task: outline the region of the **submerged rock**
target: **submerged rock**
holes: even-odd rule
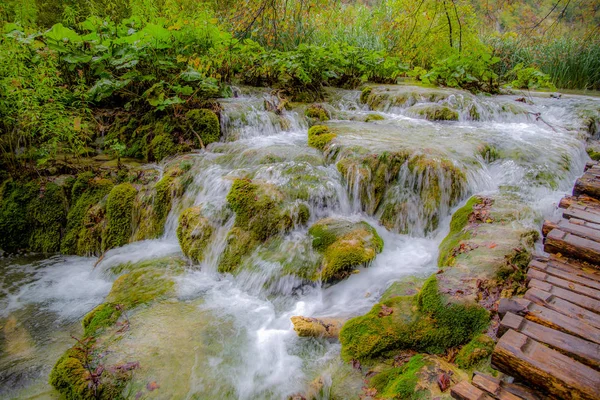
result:
[[[365,222],[354,222],[345,219],[328,218],[315,222],[308,230],[313,239],[313,248],[323,254],[323,259],[319,273],[320,279],[325,282],[336,281],[343,279],[351,274],[355,267],[368,265],[383,248],[383,241],[374,228]]]

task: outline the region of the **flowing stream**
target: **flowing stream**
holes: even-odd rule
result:
[[[307,146],[308,124],[300,108],[277,115],[265,110],[263,91],[245,89],[240,97],[222,100],[221,123],[225,141],[187,157],[195,179],[171,210],[162,239],[137,242],[110,251],[95,268],[97,259],[71,256],[0,258],[0,398],[58,398],[46,381],[53,364],[73,342],[70,335],[81,335],[80,319],[107,295],[115,278],[108,269],[119,264],[181,254],[175,231],[181,210],[199,204],[218,227],[204,261],[176,277],[177,298],[141,309],[130,316],[132,326],[137,326],[116,345],[118,350],[112,357],[138,361],[142,367],[133,381],[156,381],[161,388],[146,394],[148,398],[235,399],[284,399],[304,391],[310,382],[321,375],[326,389],[343,368],[339,359],[340,344],[335,341],[297,337],[289,318],[296,315],[347,318],[367,312],[391,283],[415,277],[427,277],[437,270],[438,245],[447,233],[451,212],[474,194],[492,194],[505,191],[519,197],[535,212],[531,224],[539,228],[542,218],[552,215],[559,199],[569,192],[587,160],[581,110],[598,110],[599,98],[566,95],[559,99],[536,95],[530,105],[515,101],[518,96],[483,97],[450,90],[434,100],[420,100],[418,96],[404,106],[382,102],[374,111],[359,102],[360,91],[331,90],[326,108],[333,116],[328,125],[344,134],[337,137],[340,150],[324,154]],[[217,272],[218,260],[235,217],[226,207],[226,197],[234,178],[246,176],[302,193],[311,213],[309,224],[324,217],[336,216],[365,221],[375,227],[386,245],[369,267],[332,286],[306,285],[299,278],[281,274],[281,257],[300,262],[313,256],[306,246],[307,227],[297,228],[278,241],[276,248],[262,249],[251,257],[250,266],[234,276]],[[457,201],[451,201],[445,191],[451,182],[436,169],[443,195],[433,225],[431,213],[421,208],[418,188],[428,185],[428,175],[413,174],[404,166],[383,201],[408,201],[409,211],[393,222],[396,229],[381,225],[381,211],[369,212],[369,199],[362,199],[356,171],[341,174],[335,162],[352,151],[383,152],[401,148],[443,156],[464,172],[466,182]],[[446,104],[459,110],[458,122],[431,122],[417,113],[420,104]],[[363,122],[368,114],[379,114],[384,120]],[[494,157],[481,149],[483,143],[498,154]],[[479,113],[473,121],[473,106]]]

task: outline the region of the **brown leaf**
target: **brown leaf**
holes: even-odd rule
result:
[[[382,305],[380,312],[378,314],[379,317],[382,317],[391,315],[393,313],[393,309],[392,308],[385,305]]]
[[[160,386],[154,381],[150,382],[149,382],[146,387],[148,391],[153,391],[160,388]]]
[[[450,385],[451,382],[449,374],[443,373],[439,375],[438,374],[437,383],[439,387],[442,392],[446,391]]]

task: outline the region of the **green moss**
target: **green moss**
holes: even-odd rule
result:
[[[377,389],[377,397],[385,399],[421,399],[427,392],[422,388],[416,388],[419,381],[419,373],[426,365],[423,355],[416,355],[411,358],[409,362],[399,367],[389,369],[374,376],[370,381],[370,385]]]
[[[355,223],[350,221],[327,218],[316,223],[308,230],[313,239],[313,248],[324,255],[319,278],[326,282],[342,279],[350,274],[355,267],[367,264],[375,258],[376,254],[381,252],[383,248],[383,241],[374,228],[365,222]]]
[[[360,98],[360,102],[364,104],[367,104],[369,96],[370,96],[373,90],[373,88],[371,87],[365,87],[361,92]]]
[[[122,246],[128,243],[132,235],[132,219],[134,202],[137,192],[135,188],[130,183],[124,183],[114,187],[109,194],[106,206],[106,218],[107,222],[106,229],[103,235],[103,240],[102,247],[103,251]]]
[[[84,316],[82,323],[85,337],[95,336],[98,331],[103,328],[112,326],[116,323],[122,312],[114,303],[103,303],[94,308],[94,309]]]
[[[377,121],[381,120],[385,120],[386,119],[382,116],[378,114],[370,114],[366,117],[365,122]]]
[[[204,146],[217,141],[220,139],[220,126],[218,116],[213,111],[205,109],[196,109],[187,112],[186,116],[187,122],[187,126],[192,132],[187,137],[192,140],[192,141],[196,147],[201,147],[196,136],[197,134],[201,138]]]
[[[376,358],[393,351],[410,349],[418,351],[436,354],[444,352],[448,348],[458,346],[471,340],[473,336],[482,332],[489,323],[489,314],[485,309],[476,305],[449,304],[439,292],[437,279],[434,275],[426,281],[417,297],[399,296],[378,304],[368,314],[348,320],[340,332],[340,341],[342,345],[342,357],[346,360],[357,359],[362,361]],[[393,312],[382,313],[385,307]]]
[[[200,207],[193,207],[184,210],[180,216],[177,231],[177,236],[182,250],[185,255],[196,262],[201,262],[204,258],[204,253],[211,239],[214,229],[208,220],[202,216]]]
[[[315,125],[309,129],[308,134],[308,145],[317,149],[323,151],[326,145],[330,143],[337,135],[331,132],[327,126],[321,125]]]
[[[72,203],[67,216],[67,224],[65,236],[61,244],[61,252],[66,254],[89,255],[100,255],[102,245],[101,236],[102,228],[104,220],[105,206],[102,202],[111,190],[113,186],[112,182],[106,179],[94,178],[92,173],[85,173],[78,176],[77,180],[73,186],[71,198]]]
[[[30,202],[40,195],[40,188],[38,184],[34,182],[23,183],[12,181],[8,181],[3,184],[2,194],[2,198],[0,202],[0,249],[10,253],[29,248],[33,225],[28,212]]]
[[[591,159],[595,161],[600,161],[600,152],[593,150],[595,149],[588,148],[587,151],[588,154]]]
[[[219,260],[218,271],[224,273],[232,273],[238,270],[238,269],[242,263],[243,257],[249,253],[258,246],[259,242],[253,238],[251,233],[235,226],[228,234],[226,247]]]
[[[167,134],[160,134],[154,137],[147,148],[147,155],[146,157],[148,161],[154,161],[159,162],[165,158],[175,154],[179,151],[171,136]]]
[[[328,121],[330,118],[327,112],[322,106],[318,105],[314,105],[306,109],[305,114],[308,118],[310,118],[314,120],[323,121]]]
[[[116,279],[106,301],[117,304],[122,304],[127,309],[131,309],[137,306],[148,303],[171,292],[174,286],[174,282],[166,276],[164,271],[153,268],[136,269],[123,275]]]
[[[500,153],[498,149],[492,145],[488,144],[485,144],[478,147],[478,153],[486,162],[490,163],[495,161],[500,158]]]
[[[283,194],[274,186],[263,184],[257,184],[248,179],[236,179],[233,184],[231,189],[227,196],[227,201],[232,210],[236,212],[235,226],[250,232],[255,239],[261,242],[278,233],[288,230],[292,225],[293,221],[285,213],[282,207],[283,203]]]
[[[452,255],[453,250],[459,246],[461,241],[466,240],[470,237],[470,233],[463,229],[468,226],[469,217],[473,211],[473,206],[477,204],[481,204],[483,201],[482,197],[474,196],[469,199],[465,205],[453,214],[450,224],[450,231],[441,243],[439,247],[438,266],[442,267],[453,265],[455,260],[453,254]]]
[[[425,116],[426,120],[437,121],[457,121],[459,118],[459,113],[449,108],[444,106],[435,105],[421,108],[416,112],[420,115]]]
[[[63,188],[53,183],[48,183],[40,194],[32,199],[28,206],[30,216],[32,220],[33,228],[29,241],[29,249],[36,252],[42,252],[46,253],[59,251],[63,230],[66,224],[67,216],[67,200],[63,192]]]
[[[57,362],[50,373],[49,382],[66,400],[95,400],[124,399],[122,393],[128,380],[130,377],[124,373],[114,373],[109,370],[105,370],[102,375],[98,386],[95,393],[90,383],[89,373],[85,366],[86,362],[86,354],[77,346],[68,350]],[[90,365],[91,369],[95,369],[98,365]]]
[[[476,365],[491,355],[495,346],[495,341],[485,334],[482,334],[472,339],[471,341],[460,350],[454,362],[461,368],[468,369]]]

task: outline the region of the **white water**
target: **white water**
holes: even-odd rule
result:
[[[52,330],[63,329],[102,301],[110,289],[113,277],[105,273],[109,268],[125,262],[136,262],[180,253],[175,234],[178,215],[186,207],[198,204],[219,227],[204,262],[190,268],[177,279],[178,297],[183,303],[200,299],[197,312],[206,312],[232,325],[229,335],[223,338],[224,353],[208,358],[209,369],[196,367],[189,371],[190,383],[186,398],[283,399],[304,389],[339,353],[339,344],[324,340],[297,338],[289,318],[295,315],[349,317],[367,312],[390,284],[408,276],[427,276],[436,271],[437,247],[447,230],[450,207],[446,206],[442,211],[445,218],[439,229],[426,237],[402,235],[381,228],[376,218],[363,213],[352,184],[345,181],[334,165],[326,165],[320,153],[306,145],[306,124],[296,113],[288,113],[280,117],[262,110],[263,99],[252,97],[225,102],[222,123],[226,139],[236,141],[214,145],[194,156],[195,181],[169,215],[164,237],[159,240],[138,242],[110,251],[94,270],[95,259],[75,257],[56,257],[22,266],[5,262],[0,313],[0,319],[16,314],[20,320],[35,318],[43,313],[38,330],[48,332],[33,334],[37,349]],[[454,123],[435,123],[413,118],[402,108],[386,108],[386,120],[369,124],[358,123],[357,135],[341,140],[386,149],[400,142],[415,147],[428,147],[447,155],[467,172],[464,201],[470,194],[498,192],[504,186],[523,198],[539,216],[551,214],[558,200],[571,189],[574,179],[581,173],[586,157],[580,133],[564,125],[575,124],[573,109],[580,103],[595,101],[587,98],[570,97],[560,100],[536,99],[536,106],[526,106],[541,114],[546,123],[522,116],[509,116],[498,111],[500,102],[515,101],[510,97],[480,100],[478,108],[490,111],[482,123],[463,119]],[[299,279],[280,276],[281,264],[255,256],[254,267],[235,276],[218,274],[217,269],[218,258],[224,248],[226,235],[233,223],[233,215],[226,210],[226,197],[234,177],[250,176],[276,185],[291,187],[296,182],[287,170],[298,166],[300,175],[319,177],[309,191],[307,202],[311,210],[311,222],[326,216],[338,215],[366,221],[375,226],[385,243],[384,250],[369,267],[330,287],[303,285]],[[554,187],[534,184],[529,174],[539,168],[554,171],[564,155],[570,168],[559,176]],[[490,164],[473,155],[476,144],[484,139],[513,155]],[[334,105],[346,113],[361,116],[367,111],[355,102],[359,92],[350,92]],[[299,228],[288,235],[280,251],[300,252],[307,228]],[[19,382],[4,372],[13,369],[12,359],[2,356],[0,360],[0,382]],[[47,365],[40,372],[21,380],[40,382],[49,369]],[[47,358],[31,356],[26,366],[48,362]],[[267,155],[275,157],[276,162],[266,163],[259,161]],[[204,354],[187,354],[199,363]],[[71,345],[63,337],[61,344],[63,350]]]

